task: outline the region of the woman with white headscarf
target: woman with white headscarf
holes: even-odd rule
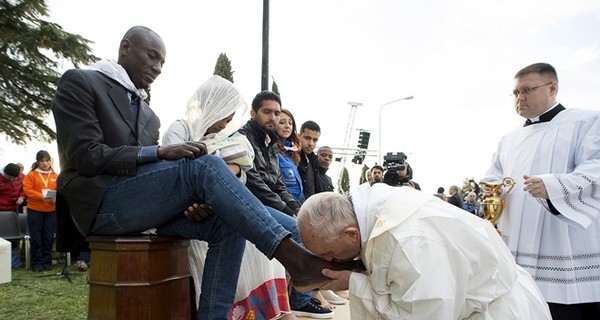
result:
[[[236,134],[230,137],[223,133],[235,131],[241,123],[241,118],[247,106],[239,91],[233,83],[218,76],[213,76],[199,87],[188,101],[185,120],[176,120],[168,129],[163,138],[163,145],[178,143],[192,140],[205,142],[208,152],[217,154],[224,159],[235,174],[244,179],[244,172],[252,167],[254,154],[251,146],[245,136]],[[287,292],[287,287],[284,268],[277,260],[269,260],[251,243],[247,242],[236,293],[235,302],[230,311],[230,319],[246,319],[252,316],[267,319],[277,318],[282,315],[291,316]],[[203,266],[208,248],[206,242],[191,239],[189,252],[190,270],[194,279],[197,297],[200,293]]]

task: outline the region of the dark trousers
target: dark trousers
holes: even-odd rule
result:
[[[51,266],[52,262],[52,250],[55,231],[56,233],[56,215],[55,211],[49,212],[41,212],[28,208],[28,216],[27,218],[29,226],[31,250],[31,268]]]
[[[549,307],[553,320],[585,320],[600,319],[600,302],[593,303],[573,304],[568,305],[564,304],[548,303]]]

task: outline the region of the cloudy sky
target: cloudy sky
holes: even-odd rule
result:
[[[440,186],[460,185],[465,177],[482,178],[503,133],[523,122],[514,111],[511,95],[514,72],[533,62],[549,62],[557,68],[560,84],[558,99],[568,108],[600,109],[600,2],[589,0],[373,0],[271,1],[270,44],[270,75],[274,76],[282,96],[283,106],[293,112],[298,123],[313,119],[323,128],[320,144],[342,148],[351,110],[348,101],[363,103],[356,110],[349,146],[356,147],[358,128],[372,131],[369,149],[377,154],[380,124],[382,132],[382,152],[405,152],[424,191],[432,193]],[[262,0],[182,1],[104,1],[93,6],[88,1],[54,0],[48,2],[50,13],[48,20],[58,23],[68,32],[79,34],[92,41],[95,55],[116,60],[119,40],[130,26],[141,24],[150,27],[163,37],[167,48],[167,60],[162,74],[152,87],[152,107],[162,120],[164,130],[173,121],[183,116],[185,102],[194,90],[212,74],[219,53],[225,52],[233,63],[234,79],[248,102],[260,91]],[[44,147],[55,153],[55,145],[30,144],[27,148],[4,147],[0,151],[2,161],[31,163],[37,150]],[[353,182],[357,182],[359,166],[350,163],[350,156],[347,160]],[[400,101],[379,109],[384,103],[414,95],[412,100]],[[368,157],[365,163],[370,166],[379,161],[375,157]],[[336,177],[338,169],[335,165],[328,173]]]

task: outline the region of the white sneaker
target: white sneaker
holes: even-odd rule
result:
[[[337,305],[342,305],[347,304],[348,300],[338,295],[331,290],[321,290],[321,293],[323,296],[329,303]]]

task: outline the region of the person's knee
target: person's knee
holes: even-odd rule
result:
[[[204,164],[207,166],[213,167],[218,166],[225,166],[225,162],[220,158],[218,156],[212,155],[204,155],[193,160],[191,161],[197,163]]]

